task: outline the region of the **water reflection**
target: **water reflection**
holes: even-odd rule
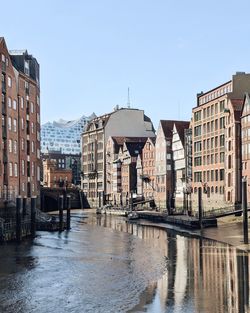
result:
[[[140,298],[140,302],[131,312],[199,312],[217,313],[234,312],[250,312],[249,305],[249,254],[237,250],[233,247],[223,244],[208,240],[189,238],[181,236],[172,231],[167,231],[149,226],[141,226],[134,223],[128,223],[122,218],[115,218],[108,216],[97,217],[93,216],[87,223],[96,224],[100,226],[112,228],[113,230],[126,232],[137,236],[148,243],[155,248],[159,249],[166,261],[165,272],[161,278],[142,293]]]

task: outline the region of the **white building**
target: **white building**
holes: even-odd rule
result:
[[[81,154],[81,145],[80,143],[81,139],[81,135],[89,121],[97,116],[93,113],[90,117],[83,116],[77,120],[67,121],[61,119],[58,121],[48,122],[41,126],[41,152],[46,153],[50,150],[59,151],[63,154]]]
[[[173,133],[172,145],[173,159],[173,164],[175,176],[174,183],[175,208],[183,208],[185,199],[184,194],[185,189],[186,185],[186,179],[185,175],[186,171],[185,145],[184,143],[185,137],[184,130],[189,128],[189,122],[182,121],[174,122]]]
[[[153,125],[150,119],[145,115],[143,110],[128,108],[122,108],[116,107],[113,112],[93,119],[88,125],[86,130],[82,136],[82,170],[83,174],[82,179],[82,188],[88,199],[90,205],[95,206],[101,202],[105,202],[105,198],[107,193],[106,178],[106,146],[109,137],[154,137],[155,133]],[[99,200],[101,196],[102,200],[100,201]]]

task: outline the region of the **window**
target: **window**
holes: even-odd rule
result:
[[[32,162],[31,171],[31,176],[34,176],[35,175],[34,170],[34,162]]]
[[[21,129],[24,130],[24,120],[25,119],[21,118]]]
[[[201,141],[197,141],[199,142],[195,142],[194,145],[194,152],[200,152],[202,150],[202,146]]]
[[[12,102],[10,97],[8,97],[8,107],[11,108],[11,106]]]
[[[31,132],[34,133],[34,124],[35,123],[31,122]]]
[[[9,139],[9,153],[12,153],[12,141],[13,140]]]
[[[220,129],[223,129],[225,126],[225,117],[221,117],[223,118],[220,118]]]
[[[34,113],[34,106],[33,102],[30,103],[31,113]]]
[[[29,62],[26,60],[25,59],[24,66],[24,71],[26,75],[29,75]]]
[[[15,119],[13,119],[13,131],[16,132],[17,130],[17,120]]]
[[[220,163],[224,162],[224,152],[223,152],[221,153],[220,154]]]
[[[215,131],[218,130],[218,119],[216,119],[215,122]]]
[[[21,162],[22,175],[26,174],[25,173],[25,162],[23,159]]]
[[[17,177],[18,175],[18,167],[16,162],[14,165],[14,176]]]
[[[24,107],[24,101],[23,97],[20,97],[20,104],[22,110]]]
[[[37,166],[37,180],[40,181],[40,168],[41,167]]]
[[[170,160],[171,160],[171,154],[167,153],[167,159]]]
[[[167,164],[167,170],[171,170],[171,165],[169,164]]]
[[[201,111],[197,111],[199,112],[195,112],[194,115],[194,120],[195,122],[201,120]]]
[[[225,138],[224,135],[220,135],[220,146],[223,147],[224,147],[225,142]]]
[[[224,169],[220,169],[220,181],[224,180]]]
[[[201,124],[200,126],[196,126],[194,129],[194,136],[201,136]]]
[[[12,85],[12,80],[10,76],[8,76],[8,87],[10,87],[11,89]]]
[[[21,149],[24,150],[25,148],[24,143],[24,139],[22,137],[21,142]]]
[[[202,165],[202,158],[200,157],[195,157],[194,160],[194,166],[198,166]]]
[[[218,170],[215,170],[215,181],[218,181]]]
[[[194,172],[194,181],[197,182],[201,182],[202,180],[202,172]]]
[[[9,176],[13,176],[13,166],[11,162],[9,164]]]
[[[17,104],[16,100],[13,100],[13,109],[16,110],[17,108]]]
[[[14,154],[17,154],[17,143],[16,139],[13,143],[13,150]]]
[[[223,112],[224,110],[225,104],[225,100],[221,101],[220,102],[220,112]]]
[[[11,117],[8,117],[8,128],[11,132],[12,128],[12,121]]]

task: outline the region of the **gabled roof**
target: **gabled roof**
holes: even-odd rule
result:
[[[115,153],[118,153],[121,146],[122,147],[124,144],[125,143],[142,143],[144,147],[147,137],[119,137],[113,136],[115,137],[111,137],[115,145]]]
[[[246,102],[247,100],[249,104],[250,96],[250,94],[249,93],[245,93],[243,101],[243,103],[241,111],[241,119],[243,117],[243,113]]]
[[[234,117],[236,121],[240,121],[244,104],[244,99],[230,99],[231,104],[234,111]]]
[[[173,124],[176,126],[176,131],[177,129],[178,134],[183,145],[184,145],[184,139],[185,137],[184,130],[189,128],[189,126],[190,122],[188,121],[177,121]]]
[[[137,156],[142,153],[142,150],[144,146],[147,139],[146,137],[144,142],[140,141],[142,142],[125,142],[126,147],[129,152],[130,156],[133,157]]]
[[[146,140],[151,142],[154,147],[156,142],[156,137],[147,137],[149,138]]]
[[[162,127],[164,134],[166,138],[172,138],[173,127],[174,125],[175,124],[180,130],[183,129],[183,135],[184,133],[184,129],[183,127],[189,128],[189,122],[185,121],[169,120],[160,120],[160,123]]]

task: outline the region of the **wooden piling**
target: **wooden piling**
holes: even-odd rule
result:
[[[16,238],[17,242],[21,242],[22,235],[21,218],[21,196],[18,196],[16,199]]]
[[[64,199],[63,195],[60,195],[59,198],[59,204],[58,202],[59,210],[59,231],[63,231],[63,213],[64,203]]]
[[[33,196],[31,199],[31,236],[34,237],[35,237],[36,231],[36,197]]]
[[[70,228],[71,213],[70,215],[71,206],[71,202],[70,199],[71,201],[70,197],[71,199],[70,195],[67,195],[66,200],[67,216],[67,230],[70,230],[71,226]]]

